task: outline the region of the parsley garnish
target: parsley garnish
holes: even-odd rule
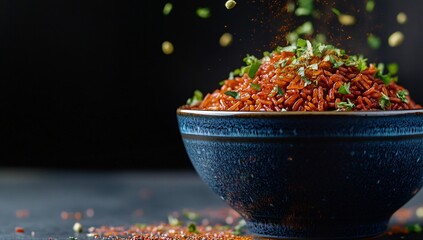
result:
[[[346,66],[356,66],[359,70],[361,72],[367,69],[367,58],[365,58],[361,55],[357,56],[358,55],[351,55],[353,56],[349,56],[345,63]]]
[[[256,58],[255,56],[248,55],[242,60],[248,65],[241,69],[241,72],[242,74],[247,73],[250,78],[254,78],[255,75],[259,68],[261,64],[261,61]]]
[[[385,110],[387,106],[388,108],[391,104],[389,97],[382,93],[382,95],[379,100],[379,104],[382,109]]]
[[[257,72],[260,67],[261,63],[260,61],[255,61],[250,67],[248,74],[251,79],[254,78]]]
[[[239,99],[239,92],[231,91],[227,91],[223,94],[225,94],[232,97],[236,99]]]
[[[343,61],[340,61],[336,59],[332,56],[329,56],[329,61],[333,64],[333,68],[335,68],[335,69],[340,67],[345,64],[344,63]]]
[[[284,92],[279,86],[278,84],[277,89],[277,95],[279,96],[283,96],[284,94]]]
[[[397,96],[402,102],[407,103],[408,103],[408,99],[405,97],[408,96],[408,92],[405,90],[401,90],[396,93]]]
[[[351,111],[355,106],[350,100],[351,99],[347,99],[347,102],[339,102],[337,105],[338,111],[342,110],[343,109],[347,111]]]
[[[250,85],[254,90],[259,91],[261,90],[261,85],[260,84],[250,83]]]
[[[193,97],[188,99],[187,101],[187,105],[193,106],[199,104],[203,99],[203,95],[201,91],[197,90],[195,90],[194,93]]]
[[[308,78],[307,78],[305,74],[305,70],[304,67],[300,67],[298,70],[298,74],[300,75],[302,80],[304,80],[306,84],[304,85],[306,86],[312,83],[311,82]]]
[[[380,78],[385,84],[385,85],[389,85],[392,81],[396,82],[397,81],[397,77],[393,77],[398,73],[399,66],[398,68],[398,64],[394,63],[392,63],[388,64],[387,69],[388,69],[388,73],[384,74],[385,66],[383,63],[379,63],[377,67],[378,72],[377,70],[376,76]]]
[[[367,39],[367,42],[369,46],[373,49],[379,49],[381,45],[381,41],[379,37],[375,36],[374,34],[370,34]]]
[[[343,94],[350,94],[350,89],[349,91],[350,83],[345,83],[339,87],[338,92],[338,93]]]

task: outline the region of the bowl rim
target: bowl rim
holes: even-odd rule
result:
[[[361,111],[300,111],[273,112],[269,111],[237,111],[215,110],[201,110],[185,109],[182,107],[178,107],[176,111],[177,115],[186,115],[209,116],[222,116],[256,117],[260,116],[267,117],[275,116],[279,117],[286,116],[357,116],[364,117],[368,116],[375,117],[397,116],[406,115],[418,115],[423,117],[423,109],[401,110],[383,110]]]

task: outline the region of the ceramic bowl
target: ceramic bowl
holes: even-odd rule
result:
[[[423,183],[423,110],[354,112],[239,112],[190,110],[177,109],[176,115],[181,136],[188,155],[195,169],[204,182],[222,199],[245,219],[250,233],[260,237],[310,239],[356,239],[381,235],[385,233],[390,217],[419,191]]]

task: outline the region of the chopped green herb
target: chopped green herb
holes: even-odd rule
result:
[[[168,3],[165,4],[163,8],[163,14],[165,15],[169,15],[173,8],[173,4],[168,2]]]
[[[203,95],[201,91],[197,90],[195,90],[194,93],[193,97],[188,99],[187,101],[187,105],[194,106],[200,103],[203,99]]]
[[[196,225],[193,223],[192,223],[188,225],[188,232],[193,233],[197,233],[198,235],[199,231],[197,229]]]
[[[283,96],[284,95],[284,91],[281,89],[279,85],[277,87],[277,95],[279,96]]]
[[[231,91],[227,91],[223,94],[225,94],[232,97],[236,99],[239,99],[239,92]]]
[[[338,16],[342,15],[341,14],[341,13],[338,9],[334,8],[331,9],[333,13],[334,13]]]
[[[296,28],[295,32],[299,35],[312,35],[314,31],[314,28],[312,22],[308,21],[304,23],[303,24]]]
[[[259,61],[255,61],[250,67],[248,74],[251,79],[254,78],[257,72],[261,65],[261,62]]]
[[[313,0],[298,0],[298,6],[299,6],[295,11],[296,16],[306,16],[310,15],[313,11],[314,6],[313,5]]]
[[[245,56],[243,60],[247,65],[251,65],[255,62],[259,60],[255,57],[255,56],[247,54],[246,58]]]
[[[367,37],[367,42],[370,47],[370,48],[375,49],[379,49],[381,45],[381,41],[379,37],[378,37],[373,34],[369,34],[368,39]]]
[[[338,89],[338,93],[343,94],[351,94],[351,93],[349,89],[350,87],[350,83],[348,82],[349,83],[345,83],[339,87],[341,88]]]
[[[275,68],[276,68],[283,67],[281,68],[285,67],[288,61],[288,59],[286,58],[284,59],[282,59],[277,62],[274,64]]]
[[[399,68],[398,64],[396,63],[390,63],[387,65],[388,73],[388,74],[392,75],[390,76],[398,74]]]
[[[314,64],[312,64],[307,67],[311,69],[314,70],[318,70],[318,64],[316,63]]]
[[[291,32],[286,35],[286,40],[290,43],[292,44],[296,42],[299,37],[297,33],[295,32]]]
[[[388,108],[391,104],[389,97],[382,93],[382,95],[379,100],[379,104],[382,109],[385,110],[387,106]]]
[[[332,56],[329,56],[329,61],[333,64],[333,68],[337,69],[338,68],[342,66],[343,64],[344,66],[344,62],[342,61],[340,61],[336,59]]]
[[[307,46],[307,41],[301,38],[300,37],[297,41],[297,47],[300,48],[301,47],[302,48]]]
[[[367,63],[367,58],[365,58],[361,55],[357,56],[358,55],[351,55],[353,56],[349,56],[349,58],[345,61],[345,65],[348,66],[356,66],[359,70],[361,72],[368,68]]]
[[[356,106],[349,100],[351,99],[347,99],[347,102],[339,102],[337,105],[337,107],[338,111],[343,110],[350,111]]]
[[[407,96],[409,95],[408,91],[404,90],[399,90],[401,91],[398,91],[396,95],[397,95],[397,96],[402,102],[407,103],[408,103],[408,101]]]
[[[301,76],[302,80],[304,80],[306,84],[304,85],[306,86],[312,83],[311,82],[306,76],[305,73],[305,69],[304,67],[300,67],[298,70],[298,74]]]
[[[209,18],[211,16],[210,9],[208,8],[197,8],[196,12],[197,16],[199,16],[201,18]]]
[[[366,5],[366,11],[368,12],[372,12],[374,10],[375,6],[375,0],[367,0]]]
[[[384,84],[388,85],[392,82],[394,81],[395,82],[397,81],[397,77],[393,77],[398,73],[398,66],[396,63],[392,63],[388,64],[387,69],[388,67],[388,73],[384,74],[385,66],[383,63],[379,63],[377,66],[377,71],[376,76],[380,78],[384,83]]]
[[[261,90],[261,85],[260,84],[250,83],[250,85],[254,90],[259,91]]]

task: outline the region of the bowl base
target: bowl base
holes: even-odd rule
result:
[[[340,224],[332,225],[314,225],[310,226],[294,227],[288,225],[284,225],[272,223],[255,222],[247,221],[247,227],[251,235],[252,235],[257,239],[320,239],[340,239],[344,240],[351,239],[370,239],[377,238],[384,235],[388,228],[388,221],[366,224],[350,224],[338,225]]]

